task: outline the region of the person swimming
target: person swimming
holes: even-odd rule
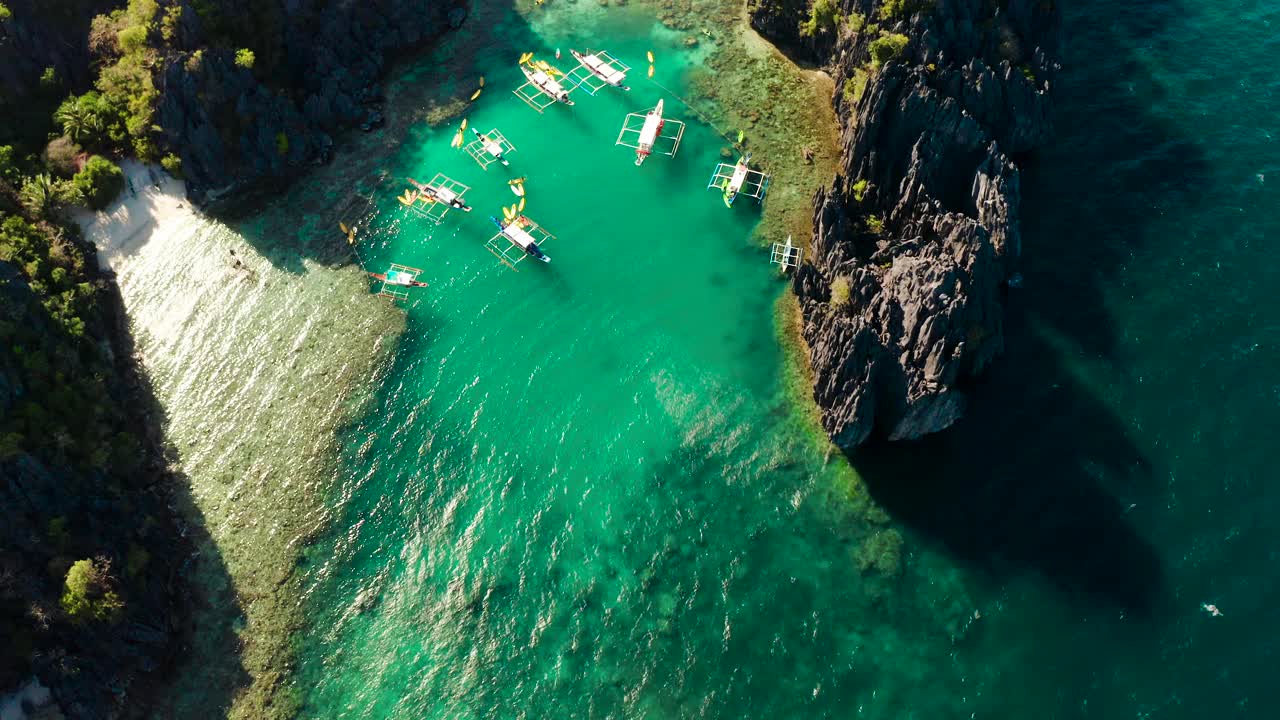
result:
[[[1216,605],[1204,603],[1202,605],[1202,609],[1209,613],[1213,617],[1221,617],[1224,615],[1222,613]]]

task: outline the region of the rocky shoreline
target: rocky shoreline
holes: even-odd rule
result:
[[[1051,86],[1058,67],[1058,12],[1054,4],[1017,0],[997,5],[979,0],[894,1],[838,0],[820,12],[794,0],[757,0],[750,8],[752,26],[780,45],[829,66],[838,88],[834,101],[842,127],[842,166],[831,187],[816,193],[811,254],[793,277],[823,427],[845,452],[871,439],[906,440],[944,429],[960,419],[965,407],[964,389],[1003,349],[1003,300],[1020,251],[1018,159],[1052,136]]]
[[[249,197],[275,191],[311,166],[328,162],[333,152],[333,134],[349,128],[373,129],[382,126],[384,97],[378,82],[396,55],[419,47],[463,23],[467,16],[466,4],[455,2],[423,3],[412,0],[374,0],[339,5],[313,0],[273,4],[266,9],[251,0],[222,0],[212,12],[209,3],[175,0],[163,12],[175,16],[174,31],[164,45],[165,59],[156,84],[161,96],[155,113],[166,145],[178,153],[191,201],[210,211],[225,210]],[[248,67],[238,58],[239,46],[254,52]]]

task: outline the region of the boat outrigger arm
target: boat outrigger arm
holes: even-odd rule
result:
[[[401,203],[417,214],[436,223],[440,223],[451,208],[469,212],[473,209],[466,203],[463,196],[470,188],[438,172],[430,182],[424,184],[408,177],[408,182],[413,186],[414,190],[407,190],[398,198]]]
[[[566,88],[555,76],[564,77],[563,73],[543,61],[530,62],[521,65],[521,69],[528,81],[512,92],[538,112],[542,112],[548,107],[558,102],[570,106],[575,105],[569,95],[570,88]]]
[[[630,88],[624,84],[626,75],[632,68],[605,51],[587,51],[583,53],[570,49],[571,54],[580,63],[566,77],[566,83],[572,85],[575,89],[581,87],[584,91],[593,96],[604,87],[611,86],[627,92]]]
[[[616,143],[636,150],[635,165],[640,166],[648,156],[654,153],[673,157],[677,151],[685,129],[685,122],[663,118],[664,100],[659,100],[655,107],[646,113],[631,113],[625,119]]]
[[[785,243],[774,243],[772,247],[771,256],[771,263],[780,265],[784,272],[799,265],[802,259],[802,249],[793,245],[792,238],[789,234]]]
[[[517,264],[530,256],[547,264],[552,260],[546,255],[541,246],[554,237],[535,222],[522,215],[518,215],[506,222],[495,217],[490,218],[500,231],[486,242],[486,247],[503,263],[515,271]]]
[[[724,163],[718,164],[708,184],[708,190],[713,188],[722,190],[726,206],[731,206],[738,195],[744,195],[762,202],[768,187],[770,176],[761,171],[750,169],[749,165],[751,157],[747,154],[739,159],[735,165]]]
[[[417,280],[422,271],[420,269],[398,264],[392,263],[386,273],[368,273],[374,278],[382,282],[378,294],[381,296],[390,298],[394,301],[407,299],[408,295],[407,288],[416,288],[427,287],[428,283]]]
[[[505,155],[515,152],[516,148],[495,128],[486,133],[481,133],[474,128],[470,128],[476,138],[464,147],[464,151],[474,159],[484,170],[496,162],[506,166],[510,165]]]

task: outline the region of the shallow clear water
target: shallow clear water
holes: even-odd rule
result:
[[[676,90],[697,56],[674,49],[679,39],[639,12],[590,10],[540,27],[549,46],[571,47],[559,32],[610,38],[607,49],[636,66],[630,94],[609,90],[539,115],[513,97],[518,49],[495,47],[481,100],[468,115],[470,127],[500,129],[517,147],[510,170],[495,165],[486,172],[449,144],[454,127],[414,127],[397,156],[374,217],[363,219],[362,258],[373,269],[394,261],[423,269],[431,285],[407,302],[408,327],[371,415],[351,431],[334,537],[308,552],[310,631],[304,642],[301,683],[308,709],[316,717],[678,716],[766,711],[787,715],[836,712],[852,696],[874,696],[878,661],[866,647],[909,646],[941,628],[882,626],[874,618],[899,602],[866,590],[897,581],[863,573],[853,555],[864,528],[865,499],[850,499],[848,480],[809,433],[785,394],[773,306],[786,287],[750,235],[760,212],[747,200],[728,210],[706,184],[726,142],[668,95],[668,113],[689,123],[679,154],[634,167],[632,151],[613,145],[624,115],[650,107],[663,94],[644,78],[646,49],[658,55],[656,80]],[[544,247],[553,263],[523,262],[516,273],[503,268],[481,245],[495,231],[486,216],[515,201],[506,180],[527,175],[527,214],[558,237]],[[405,212],[395,200],[406,175],[427,181],[438,171],[471,186],[472,214],[452,213],[439,229]],[[602,20],[589,35],[582,17]]]
[[[637,68],[629,95],[610,90],[539,116],[510,95],[519,48],[494,46],[479,64],[487,89],[468,117],[475,128],[499,127],[517,146],[510,169],[482,170],[448,144],[454,128],[414,128],[393,158],[360,252],[374,270],[394,261],[422,268],[432,287],[414,292],[396,356],[369,414],[345,435],[344,467],[333,495],[335,532],[306,553],[308,628],[302,641],[300,680],[307,714],[317,717],[1141,717],[1274,716],[1278,692],[1269,680],[1277,626],[1267,433],[1275,416],[1273,263],[1264,240],[1280,222],[1273,195],[1275,78],[1256,53],[1274,53],[1275,10],[1260,2],[1149,5],[1086,0],[1067,6],[1069,51],[1059,93],[1061,139],[1027,167],[1025,289],[1011,297],[1008,354],[977,388],[971,415],[954,433],[858,455],[854,464],[890,517],[881,516],[796,416],[783,388],[772,306],[783,287],[750,237],[756,214],[747,202],[729,211],[704,186],[724,141],[669,99],[671,114],[691,122],[680,155],[636,166],[613,142],[623,115],[651,106],[660,92],[642,79],[645,49],[658,53],[658,80],[678,91],[691,56],[637,11],[551,10],[536,29],[547,49],[600,38]],[[513,175],[528,176],[528,214],[558,236],[546,249],[555,262],[506,271],[483,248]],[[406,175],[425,181],[439,171],[471,186],[472,214],[453,213],[439,229],[404,213],[394,199]],[[1218,603],[1226,617],[1209,618],[1200,603]],[[905,534],[900,570],[894,561],[897,531]],[[514,15],[504,33],[529,37]]]

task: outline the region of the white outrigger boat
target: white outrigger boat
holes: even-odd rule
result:
[[[464,196],[469,187],[438,173],[429,183],[422,183],[411,178],[407,179],[414,189],[406,189],[398,199],[404,205],[417,214],[438,224],[442,221],[449,210],[454,209],[470,212],[472,208],[465,203]]]
[[[646,113],[631,113],[626,117],[622,128],[615,144],[633,148],[636,152],[635,165],[640,166],[648,156],[655,153],[673,157],[677,152],[686,125],[680,121],[667,119],[663,117],[664,101],[660,99],[655,107]]]
[[[725,205],[730,208],[738,195],[745,195],[762,202],[767,190],[770,177],[763,172],[750,169],[750,153],[740,158],[736,164],[732,165],[725,163],[718,164],[708,184],[708,189],[714,188],[722,191]]]
[[[521,69],[528,81],[512,92],[537,111],[542,112],[548,107],[558,102],[571,106],[575,104],[569,97],[569,91],[555,76],[565,77],[563,73],[544,61],[534,61],[527,55],[522,58]]]
[[[467,144],[463,149],[469,155],[485,170],[496,161],[504,166],[510,166],[505,155],[515,152],[516,148],[495,128],[486,133],[481,133],[474,128],[470,128],[476,139]]]
[[[582,87],[584,91],[593,96],[606,85],[626,91],[630,89],[624,82],[630,67],[605,51],[601,51],[581,53],[571,48],[570,53],[580,64],[566,76],[566,83],[572,83],[575,87]]]
[[[792,238],[789,234],[785,243],[774,243],[772,247],[771,258],[771,263],[779,265],[784,273],[788,270],[798,266],[802,259],[802,249],[793,245]]]
[[[486,242],[486,247],[503,263],[515,271],[517,264],[529,256],[545,263],[551,263],[551,258],[546,255],[541,246],[554,237],[535,222],[524,216],[511,214],[504,221],[491,216],[490,219],[500,231]],[[509,210],[504,210],[504,214],[508,214]]]
[[[381,282],[378,295],[390,298],[393,302],[408,299],[408,288],[415,288],[428,287],[427,283],[417,279],[423,272],[419,269],[399,264],[391,263],[388,270],[384,273],[378,273],[370,272],[369,275]]]

